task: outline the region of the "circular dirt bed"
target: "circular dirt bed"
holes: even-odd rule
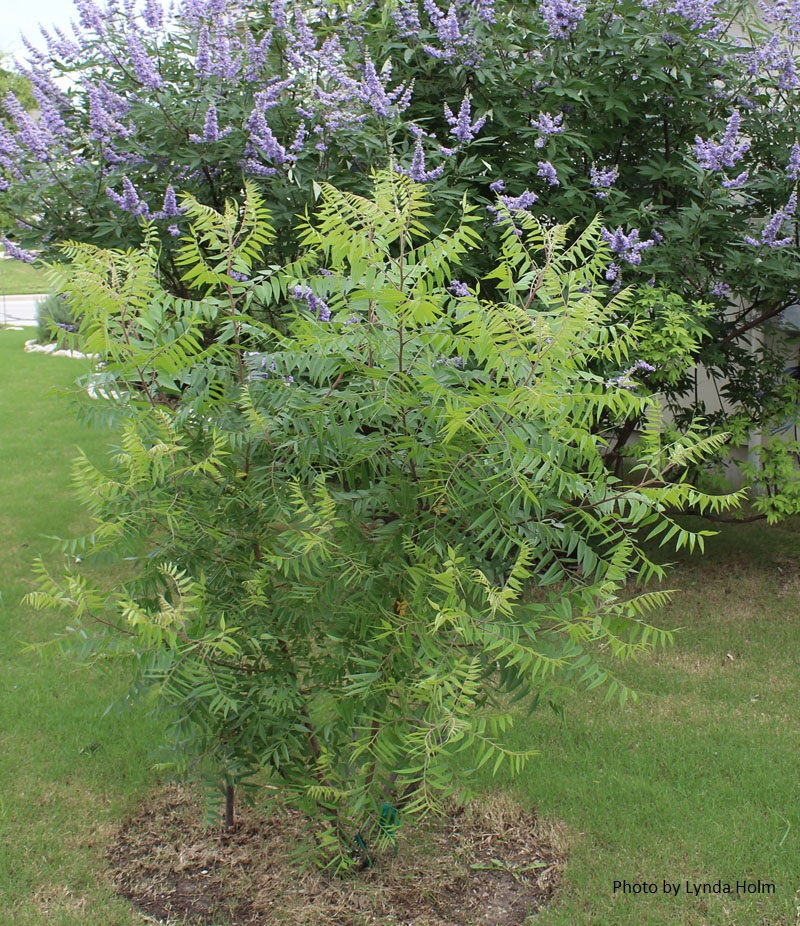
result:
[[[308,830],[307,821],[298,814],[284,812],[267,816],[251,808],[243,809],[233,830],[226,833],[205,826],[202,800],[186,789],[171,785],[160,789],[119,832],[109,854],[115,888],[154,921],[183,926],[476,926],[518,926],[551,900],[559,882],[564,856],[558,831],[509,801],[470,805],[446,818],[399,835],[397,855],[390,851],[380,854],[372,868],[336,879],[314,870],[301,870],[295,854]]]

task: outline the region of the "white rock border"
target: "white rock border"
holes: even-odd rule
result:
[[[76,350],[66,349],[59,349],[55,343],[43,345],[34,339],[25,341],[24,348],[25,352],[42,353],[52,356],[66,357],[76,359],[88,359],[97,360],[99,355],[95,354],[86,354]],[[86,384],[86,391],[90,398],[116,402],[121,403],[126,401],[128,397],[127,393],[120,393],[117,389],[109,388],[102,384],[102,373],[95,373]]]
[[[77,350],[65,349],[59,349],[57,344],[53,343],[45,345],[40,344],[34,339],[25,341],[24,350],[27,352],[44,353],[53,356],[62,356],[77,359],[97,359],[99,355],[93,354],[85,354]]]

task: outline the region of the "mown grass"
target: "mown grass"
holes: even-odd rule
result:
[[[11,295],[44,294],[50,292],[52,288],[48,275],[48,270],[38,263],[30,264],[11,259],[0,259],[0,294]]]
[[[546,817],[563,822],[571,851],[560,899],[536,919],[537,926],[666,926],[796,926],[800,881],[800,719],[797,708],[800,691],[800,536],[794,523],[771,529],[759,524],[730,526],[709,542],[705,558],[680,556],[673,583],[682,589],[656,623],[680,628],[675,646],[623,667],[621,675],[640,692],[640,700],[622,709],[582,695],[565,700],[563,718],[544,708],[518,726],[517,741],[541,750],[519,782],[485,782],[486,788],[509,787]],[[81,362],[22,353],[23,332],[0,332],[0,471],[3,475],[0,519],[0,923],[105,926],[131,926],[144,921],[107,885],[105,851],[115,827],[154,784],[149,747],[158,737],[154,724],[138,713],[102,715],[126,685],[60,658],[47,659],[22,649],[21,643],[46,641],[62,626],[58,615],[34,612],[18,603],[32,584],[30,562],[39,553],[58,565],[46,535],[77,532],[83,518],[69,491],[69,462],[75,444],[101,454],[105,435],[80,429],[53,390],[70,383]],[[775,884],[775,894],[686,895],[685,883],[759,881]],[[657,894],[624,894],[613,889],[614,880],[656,883]],[[681,884],[677,897],[663,894],[663,881]]]
[[[708,544],[706,557],[680,557],[673,578],[682,591],[657,619],[660,625],[680,628],[674,646],[625,667],[621,675],[640,692],[640,700],[623,708],[578,696],[567,701],[563,719],[546,710],[534,715],[519,731],[520,740],[541,750],[516,788],[544,814],[566,822],[572,847],[563,890],[556,905],[536,919],[537,926],[707,924],[723,926],[795,926],[800,920],[800,793],[798,786],[800,719],[797,708],[800,691],[800,540],[796,523],[770,529],[762,524],[728,526]],[[686,895],[686,883],[730,883],[733,893]],[[614,881],[656,883],[657,894],[615,893]],[[775,884],[775,893],[736,893],[737,881]],[[664,880],[681,884],[677,896],[663,893]]]
[[[80,428],[55,390],[66,387],[78,375],[81,361],[23,353],[24,332],[0,331],[0,470],[3,488],[0,497],[0,923],[18,926],[128,926],[143,922],[127,903],[115,897],[104,875],[108,835],[153,782],[148,743],[153,741],[153,723],[136,711],[103,715],[107,707],[125,693],[125,679],[111,679],[68,660],[27,651],[24,646],[49,640],[64,626],[58,614],[35,612],[19,603],[32,586],[31,561],[40,554],[56,568],[61,564],[48,536],[80,531],[84,521],[69,489],[70,461],[78,444],[91,453],[102,453],[106,435]]]

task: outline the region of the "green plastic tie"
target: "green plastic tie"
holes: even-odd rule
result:
[[[398,848],[396,836],[396,832],[400,825],[398,810],[391,804],[386,802],[382,804],[379,823],[382,830],[388,835],[392,842],[394,855],[398,856]]]
[[[365,863],[365,867],[372,867],[374,863],[372,858],[369,853],[366,843],[360,834],[356,834],[354,841],[357,846],[364,856]]]

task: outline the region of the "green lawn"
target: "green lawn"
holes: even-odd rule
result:
[[[47,269],[38,263],[28,264],[17,260],[7,259],[0,259],[0,295],[43,294],[50,292],[51,288]]]
[[[103,714],[108,706],[125,692],[124,681],[115,681],[55,656],[46,659],[23,650],[23,644],[49,640],[64,624],[58,614],[34,612],[20,605],[21,597],[32,587],[30,561],[43,554],[56,566],[59,558],[47,536],[80,530],[83,518],[69,491],[69,462],[78,443],[95,454],[102,451],[105,435],[80,428],[54,390],[66,387],[80,373],[81,361],[23,353],[22,345],[27,332],[0,331],[0,474],[0,729],[0,924],[19,926],[131,926],[142,921],[123,900],[115,898],[104,876],[104,855],[110,832],[152,781],[148,743],[152,738],[152,725],[136,712]]]
[[[658,620],[661,625],[681,628],[676,645],[628,667],[621,673],[640,693],[640,701],[623,708],[575,697],[568,701],[563,719],[544,709],[520,727],[519,740],[542,751],[516,789],[543,814],[565,822],[573,848],[560,901],[536,920],[537,926],[708,924],[723,926],[795,926],[800,918],[800,790],[797,783],[800,758],[800,536],[797,523],[770,529],[762,524],[736,525],[709,542],[706,557],[682,558],[672,583],[684,589]],[[630,893],[614,888],[615,880],[656,884],[657,893]],[[758,885],[759,878],[766,891],[736,890],[737,881]],[[663,881],[680,884],[679,894],[664,894]],[[712,891],[693,895],[692,884],[712,884]],[[712,892],[717,882],[731,884],[731,894]]]
[[[562,718],[545,708],[518,725],[517,742],[541,750],[518,783],[500,782],[562,826],[571,850],[560,899],[536,920],[537,926],[664,926],[670,924],[729,926],[796,926],[800,884],[800,713],[800,534],[795,523],[771,529],[752,523],[729,528],[708,543],[707,557],[681,558],[672,583],[684,589],[657,622],[681,629],[674,647],[622,668],[622,674],[642,695],[622,710],[595,696],[567,698]],[[23,332],[0,332],[0,471],[3,475],[0,518],[0,924],[75,926],[130,926],[146,922],[109,890],[104,853],[116,825],[154,783],[149,745],[156,737],[154,724],[136,712],[103,714],[125,685],[57,657],[47,659],[23,650],[21,643],[47,640],[62,626],[58,615],[33,612],[18,603],[32,584],[30,561],[40,553],[59,563],[46,536],[80,531],[83,518],[69,491],[69,460],[76,445],[101,454],[105,434],[80,429],[55,389],[66,386],[81,370],[79,361],[22,353]],[[734,893],[687,896],[685,884],[731,884]],[[656,884],[654,894],[614,892],[614,881]],[[775,886],[775,893],[735,893],[737,881]],[[681,886],[677,896],[663,894],[664,881]]]

